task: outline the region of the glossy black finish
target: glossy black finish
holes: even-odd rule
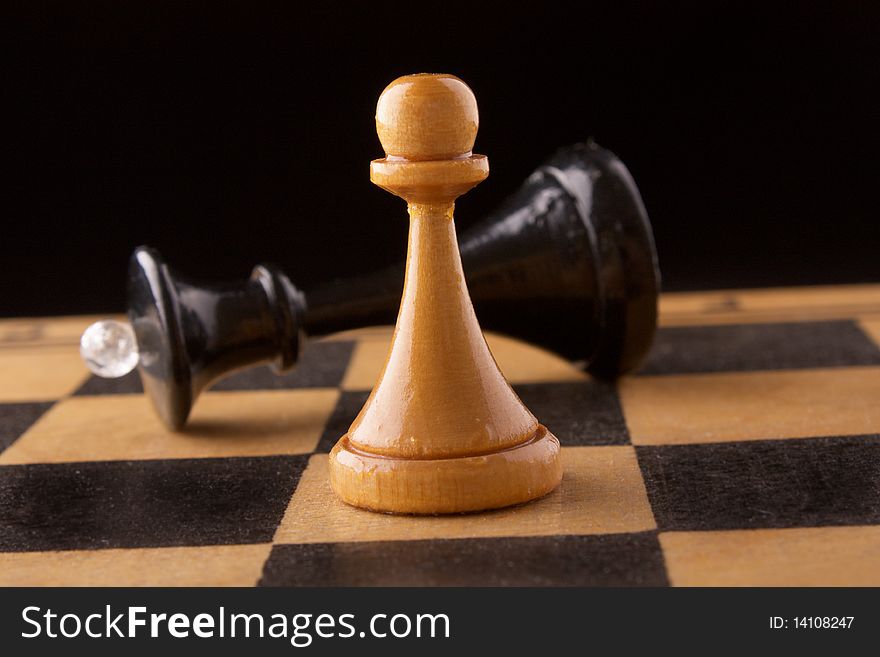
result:
[[[650,346],[655,331],[660,277],[650,224],[637,188],[623,163],[612,153],[591,142],[562,148],[527,179],[523,186],[494,213],[460,237],[460,248],[469,290],[482,328],[507,334],[537,344],[574,360],[583,360],[591,373],[602,378],[613,378],[637,368]],[[322,334],[358,326],[394,323],[403,285],[403,263],[367,277],[337,282],[307,292],[309,307],[306,323],[307,333]]]
[[[129,318],[135,332],[140,353],[139,370],[144,387],[164,422],[174,430],[183,426],[199,393],[213,382],[234,370],[270,361],[279,372],[289,369],[298,359],[301,344],[300,329],[305,306],[303,297],[281,272],[270,266],[258,265],[248,280],[242,283],[207,286],[197,286],[173,275],[156,250],[140,246],[132,256],[129,273]]]

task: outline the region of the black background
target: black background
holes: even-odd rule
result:
[[[6,4],[2,156],[6,161],[0,200],[0,315],[100,312],[123,309],[127,256],[141,242],[156,246],[176,269],[201,278],[240,279],[259,261],[275,261],[301,286],[387,264],[404,256],[406,225],[403,203],[368,183],[368,161],[382,155],[373,122],[376,98],[387,83],[399,75],[423,70],[456,73],[474,89],[482,116],[476,151],[489,155],[493,174],[456,205],[460,230],[490,210],[558,146],[592,136],[628,163],[653,221],[666,290],[880,280],[877,186],[880,4],[874,3],[618,3],[324,3],[129,3],[22,3]]]

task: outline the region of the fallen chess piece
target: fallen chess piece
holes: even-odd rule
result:
[[[561,149],[536,170],[499,209],[462,236],[459,249],[471,297],[482,327],[542,346],[584,366],[592,375],[609,380],[636,369],[650,346],[656,326],[659,273],[650,224],[636,186],[623,163],[610,152],[589,141]],[[80,351],[91,371],[102,377],[122,377],[137,366],[145,389],[162,419],[172,430],[182,428],[199,393],[233,370],[268,362],[283,372],[295,365],[306,335],[318,335],[365,326],[395,323],[405,270],[403,263],[366,276],[327,283],[302,294],[277,267],[259,265],[246,282],[200,285],[177,276],[154,249],[139,247],[132,256],[129,272],[128,311],[130,325],[109,320],[96,323],[83,334]]]

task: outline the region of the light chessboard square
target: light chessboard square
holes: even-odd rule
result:
[[[253,586],[259,578],[271,548],[271,544],[214,546],[54,551],[50,552],[0,553],[0,586],[164,586]]]
[[[161,423],[146,397],[142,395],[77,396],[63,400],[51,409],[22,436],[0,455],[0,464],[52,463],[87,461],[199,458],[301,454],[313,452],[339,396],[337,389],[297,389],[241,392],[206,392],[199,398],[190,421],[182,432],[172,432]]]
[[[628,378],[620,384],[619,393],[632,443],[638,445],[683,444],[869,434],[880,433],[880,367],[853,367],[809,370],[684,375]]]
[[[274,543],[325,543],[485,537],[610,534],[651,530],[656,527],[634,451],[631,446],[563,447],[562,454],[564,474],[561,486],[544,498],[528,504],[492,512],[466,515],[434,517],[397,516],[373,513],[348,506],[338,500],[331,490],[328,478],[328,456],[323,454],[312,455],[275,536]]]
[[[48,346],[11,349],[7,347],[0,349],[0,403],[52,401],[63,397],[73,392],[90,374],[80,358],[77,348],[72,346]]]
[[[864,332],[880,347],[880,315],[865,317],[860,320],[859,324]]]
[[[664,532],[659,536],[671,582],[675,586],[880,586],[880,525],[847,527],[797,528],[686,532]]]
[[[89,315],[85,316],[66,316],[46,318],[18,318],[0,319],[0,344],[7,348],[16,348],[40,346],[63,346],[75,351],[78,346],[81,334],[91,324],[102,319],[114,319],[118,321],[127,321],[123,315],[104,316]]]
[[[822,286],[667,293],[662,294],[659,303],[659,321],[661,326],[705,325],[772,322],[816,321],[840,319],[850,319],[865,312],[877,312],[880,307],[880,284],[857,284],[849,285]]]

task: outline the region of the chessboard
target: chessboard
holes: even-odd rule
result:
[[[390,516],[351,508],[335,499],[328,482],[328,451],[353,420],[380,372],[391,336],[389,328],[365,329],[310,342],[295,370],[280,377],[264,366],[236,373],[200,396],[187,429],[169,433],[155,416],[135,374],[114,381],[90,377],[78,356],[78,335],[95,317],[0,320],[0,585],[233,585],[237,586],[456,585],[517,586],[880,585],[880,285],[849,286],[666,294],[661,301],[661,328],[642,370],[612,386],[592,380],[577,366],[541,349],[497,335],[486,336],[498,363],[526,405],[563,443],[564,479],[559,489],[537,502],[487,513],[433,517]]]

